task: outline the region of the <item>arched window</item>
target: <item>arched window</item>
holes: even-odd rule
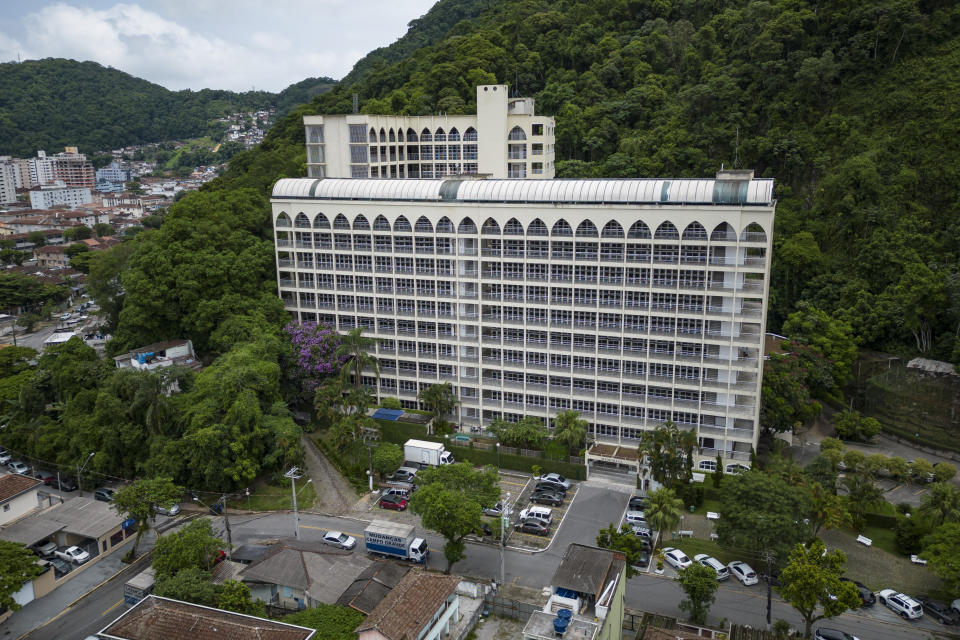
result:
[[[424,215],[418,218],[415,224],[415,228],[414,228],[417,233],[433,233],[433,226],[430,222]]]
[[[470,217],[466,217],[459,223],[458,228],[458,234],[477,234],[477,228],[475,224]]]
[[[456,127],[452,127],[448,135],[448,141],[460,141],[460,136],[459,132]]]
[[[438,221],[436,228],[436,233],[454,233],[455,229],[450,219],[445,216]]]
[[[481,234],[486,235],[500,235],[501,233],[500,227],[496,221],[492,218],[488,218],[484,223],[482,227]]]
[[[354,219],[353,226],[353,230],[370,230],[370,225],[368,219],[364,215],[360,214]]]
[[[669,221],[664,221],[657,229],[654,236],[655,239],[674,240],[679,239],[679,232],[673,223]]]
[[[548,236],[548,230],[542,219],[536,218],[527,226],[527,236]]]
[[[294,222],[294,226],[298,228],[311,228],[311,224],[310,221],[305,214],[301,212],[296,217]]]
[[[651,233],[649,228],[643,221],[636,221],[629,229],[627,237],[630,239],[651,239]]]
[[[406,142],[417,142],[418,138],[416,132],[412,128],[408,128],[406,134]]]
[[[443,128],[437,128],[434,137],[434,141],[446,141],[446,136],[445,132]]]
[[[508,140],[526,140],[527,138],[525,133],[520,126],[516,126],[511,129],[508,135]]]
[[[289,217],[286,213],[282,212],[277,216],[275,227],[291,227],[291,221]]]
[[[505,225],[503,231],[504,235],[524,235],[524,230],[522,225],[519,221],[514,218],[510,218]]]
[[[741,234],[741,241],[746,242],[766,242],[767,238],[766,234],[762,226],[755,222],[748,225]]]
[[[716,470],[716,460],[701,460],[698,464],[698,468],[703,471],[711,471],[711,472]]]
[[[377,141],[377,136],[375,128],[371,128],[369,134],[369,142],[372,143],[376,143]]]
[[[396,140],[395,132],[393,128],[389,128],[388,138],[390,142],[395,142]]]
[[[708,236],[706,231],[702,224],[696,221],[694,221],[687,226],[684,231],[682,237],[683,240],[707,240]]]
[[[323,213],[319,213],[314,219],[314,228],[330,229],[330,223],[327,217]]]
[[[472,127],[468,127],[464,133],[463,140],[465,142],[476,142],[478,139],[478,135],[476,129]]]
[[[349,230],[351,227],[346,217],[341,213],[336,216],[334,220],[334,229],[344,229]]]
[[[731,225],[727,222],[723,222],[716,227],[712,232],[710,238],[711,241],[722,241],[735,242],[737,238],[736,234]]]
[[[578,227],[576,233],[576,237],[598,237],[598,231],[595,225],[590,220],[584,220]]]
[[[617,221],[609,221],[604,227],[601,234],[603,238],[624,238],[624,232],[622,227]]]
[[[421,142],[432,142],[432,134],[428,128],[424,128],[421,132],[420,139]]]
[[[381,128],[379,134],[379,141],[382,142],[386,142],[386,132],[384,128]]]
[[[571,237],[573,236],[573,232],[572,228],[566,220],[561,219],[553,225],[551,232],[551,236],[560,236]]]
[[[412,232],[412,228],[407,218],[401,215],[396,220],[394,224],[394,232]]]
[[[379,231],[391,231],[391,226],[388,220],[382,215],[378,215],[375,219],[374,224],[374,230]]]

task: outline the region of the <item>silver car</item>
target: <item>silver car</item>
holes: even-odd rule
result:
[[[353,549],[356,545],[356,539],[353,537],[339,531],[328,531],[323,537],[323,542],[326,544],[347,550]]]

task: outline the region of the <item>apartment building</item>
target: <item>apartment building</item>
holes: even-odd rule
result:
[[[504,178],[550,179],[554,177],[555,123],[552,117],[535,115],[533,98],[510,98],[508,85],[482,85],[477,87],[477,113],[473,115],[399,116],[363,114],[305,116],[308,176],[319,178],[393,178],[431,179],[464,174]]]
[[[513,421],[532,415],[548,422],[560,410],[575,409],[590,423],[591,442],[597,445],[596,466],[636,467],[636,448],[641,432],[670,421],[699,435],[698,469],[711,471],[719,454],[728,468],[747,465],[758,436],[763,329],[766,315],[775,204],[772,179],[753,179],[752,172],[722,172],[713,180],[400,180],[282,179],[275,185],[272,200],[279,291],[286,308],[297,321],[327,323],[344,332],[358,326],[377,339],[380,376],[362,380],[380,396],[397,396],[406,407],[417,407],[417,392],[433,383],[451,381],[460,401],[456,421],[464,430],[481,430],[497,417]],[[633,454],[618,457],[621,446]]]
[[[76,147],[66,147],[64,153],[59,153],[50,158],[52,170],[53,181],[62,181],[69,187],[93,189],[96,181],[95,174],[92,163],[88,160],[85,154],[79,154]]]
[[[13,204],[17,203],[17,196],[16,192],[19,173],[17,166],[13,163],[0,161],[0,205]]]
[[[73,208],[93,202],[91,190],[85,187],[69,187],[60,180],[50,185],[44,185],[37,189],[29,192],[31,209],[50,209],[56,207],[64,207]]]

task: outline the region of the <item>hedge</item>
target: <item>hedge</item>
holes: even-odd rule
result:
[[[454,445],[444,437],[426,434],[426,426],[402,422],[376,419],[376,422],[380,425],[384,441],[403,445],[409,438],[443,443],[458,461],[468,461],[477,465],[494,465],[502,468],[532,473],[532,467],[537,464],[546,472],[556,472],[569,478],[579,480],[586,479],[586,466],[563,461],[553,460],[543,457],[532,457],[502,453],[498,455],[497,450],[487,450]]]

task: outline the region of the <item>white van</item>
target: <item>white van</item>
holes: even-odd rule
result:
[[[530,506],[519,513],[519,521],[522,522],[527,519],[532,518],[539,520],[548,525],[552,524],[552,509],[540,506]]]

